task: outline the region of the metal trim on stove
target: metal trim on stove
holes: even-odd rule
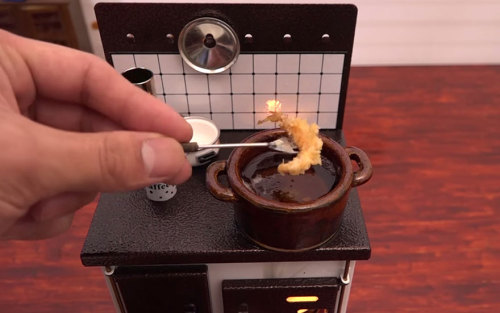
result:
[[[342,282],[346,276],[353,277],[355,261],[313,261],[307,262],[232,263],[228,264],[221,263],[201,265],[155,265],[133,266],[109,266],[102,269],[117,312],[122,313],[138,313],[138,301],[151,301],[146,305],[153,308],[153,313],[174,309],[166,300],[169,296],[169,288],[177,288],[176,305],[178,309],[184,307],[198,313],[232,313],[240,304],[247,303],[248,312],[267,312],[264,308],[269,308],[271,312],[296,312],[298,308],[325,309],[330,313],[342,313],[346,311],[351,285]],[[285,298],[308,295],[319,298],[313,303],[284,303]],[[175,283],[181,277],[189,277],[190,280],[195,279],[199,282],[187,289]],[[256,302],[255,296],[259,295],[268,297],[267,306]],[[185,280],[182,286],[187,286]]]

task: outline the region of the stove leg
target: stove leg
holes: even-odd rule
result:
[[[336,309],[336,313],[346,313],[348,300],[350,291],[352,278],[354,271],[355,261],[347,260],[345,264],[344,270],[340,278],[341,283],[340,292],[338,303],[338,305]]]
[[[117,287],[111,276],[114,274],[115,266],[106,266],[102,268],[102,270],[104,275],[105,281],[112,299],[116,312],[117,313],[126,313],[125,309],[123,306],[122,302],[119,297],[119,292]]]

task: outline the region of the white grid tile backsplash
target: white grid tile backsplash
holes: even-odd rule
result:
[[[298,82],[299,80],[299,75],[297,74],[282,74],[277,76],[277,92],[280,93],[297,93]]]
[[[316,74],[301,74],[299,77],[299,93],[319,93],[320,88],[321,76],[322,75]]]
[[[184,79],[184,75],[174,74],[163,74],[165,75],[161,75],[163,84],[163,87],[165,94],[185,94],[186,92],[186,83]]]
[[[254,91],[256,94],[271,93],[275,93],[276,89],[276,75],[272,74],[255,74],[254,77]]]
[[[302,55],[301,57],[300,68],[300,72],[303,73],[317,73],[322,71],[323,61],[324,56],[322,55]]]
[[[210,118],[222,129],[259,129],[276,127],[271,122],[260,125],[256,123],[267,116],[266,100],[277,99],[282,103],[282,111],[291,116],[299,116],[317,124],[322,128],[335,129],[339,106],[339,94],[341,89],[344,54],[296,54],[242,54],[231,68],[219,74],[204,74],[194,70],[186,64],[178,54],[112,54],[114,68],[120,73],[132,67],[143,67],[152,70],[154,74],[155,91],[158,98],[166,102],[182,115],[196,115]]]
[[[164,94],[163,83],[161,75],[155,74],[154,75],[153,81],[154,85],[154,89],[156,94]]]
[[[133,55],[121,54],[114,54],[116,55],[112,55],[112,59],[114,67],[118,72],[122,73],[127,70],[131,68],[136,66],[135,63],[134,57]]]
[[[159,74],[160,72],[160,68],[158,58],[158,56],[153,54],[136,54],[138,55],[134,55],[135,62],[137,67],[142,67],[146,68],[150,70],[155,74]]]
[[[209,87],[211,94],[230,94],[231,90],[231,80],[229,75],[225,74],[214,74],[208,76],[209,86]]]
[[[166,95],[165,96],[165,102],[169,104],[171,106],[178,112],[188,112],[187,97],[185,94],[176,95],[174,94],[168,94]]]
[[[299,94],[298,99],[298,107],[297,112],[317,112],[318,110],[319,94]]]
[[[229,94],[211,94],[210,97],[210,101],[212,112],[223,113],[232,112],[232,96]]]
[[[183,68],[183,64],[181,56],[177,54],[160,54],[162,55],[158,55],[159,62],[162,74],[183,74],[184,72]],[[114,56],[116,55],[113,55],[113,63],[114,61]]]
[[[275,54],[263,54],[261,55],[254,55],[253,58],[253,62],[254,72],[257,73],[265,73],[272,74],[276,73],[277,70],[276,65],[277,55]]]
[[[280,73],[299,73],[300,55],[298,54],[280,54],[277,58],[277,72]]]
[[[231,76],[231,84],[232,92],[236,94],[241,93],[252,94],[253,92],[253,77],[252,75],[244,74],[240,74],[236,75],[236,74]]]
[[[254,69],[253,68],[253,55],[240,55],[235,63],[231,68],[231,72],[234,73],[242,74],[244,73],[249,74],[253,73]]]
[[[253,113],[254,111],[254,99],[252,94],[235,94],[232,96],[233,108],[234,112],[246,112]]]
[[[208,79],[206,75],[186,75],[185,74],[184,79],[186,86],[186,92],[189,94],[200,94],[198,93],[208,94]]]
[[[234,120],[234,129],[253,129],[254,127],[254,114],[252,113],[235,113],[233,118]]]
[[[205,94],[188,94],[188,103],[189,111],[197,114],[200,113],[209,113],[211,112],[209,95]]]

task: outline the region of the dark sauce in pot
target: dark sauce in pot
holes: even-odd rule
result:
[[[278,165],[291,159],[295,156],[273,151],[266,151],[252,159],[246,166],[242,172],[242,177],[246,186],[256,194],[266,199],[271,200],[289,203],[306,203],[317,199],[326,194],[333,189],[337,182],[338,178],[336,167],[330,160],[322,156],[322,165],[314,165],[302,175],[296,175],[280,174],[277,170]]]

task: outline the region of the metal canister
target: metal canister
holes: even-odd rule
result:
[[[154,76],[152,71],[145,68],[136,67],[125,70],[122,74],[127,80],[150,94],[155,95],[154,84]]]

